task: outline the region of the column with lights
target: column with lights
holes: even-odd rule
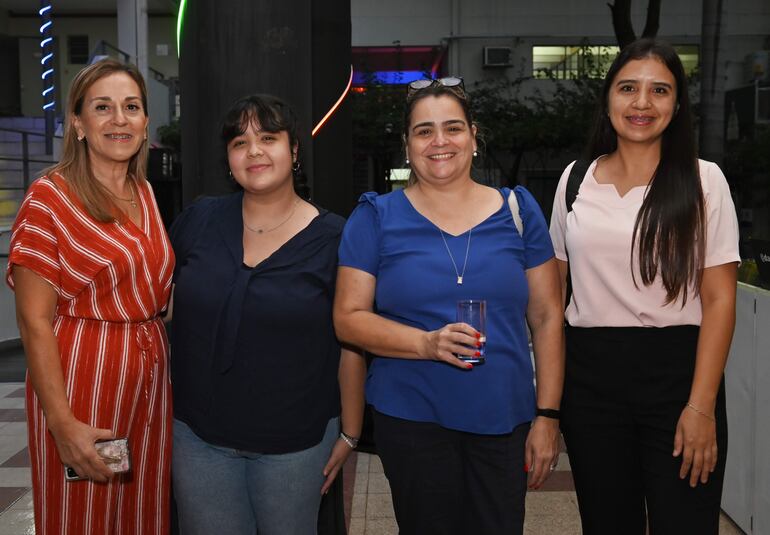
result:
[[[43,106],[42,105],[45,121],[45,138],[46,154],[52,154],[53,150],[54,121],[55,111],[54,70],[54,43],[52,35],[52,26],[51,13],[52,9],[51,0],[41,0],[41,5],[39,12],[41,24],[39,28],[40,38],[41,60],[41,70]]]

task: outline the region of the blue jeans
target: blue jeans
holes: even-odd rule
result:
[[[339,433],[339,417],[329,420],[322,442],[304,451],[283,454],[266,455],[211,445],[200,438],[184,423],[175,419],[173,425],[172,477],[181,535],[211,535],[216,534],[245,535],[311,535],[317,532],[317,520],[324,477],[322,472]]]

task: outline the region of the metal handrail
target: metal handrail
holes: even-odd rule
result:
[[[93,60],[96,56],[103,55],[107,55],[105,50],[109,49],[117,52],[121,57],[122,61],[126,62],[130,62],[131,58],[130,54],[103,40],[96,41],[96,43],[89,57],[89,65]]]
[[[22,186],[0,186],[0,191],[17,190],[21,190],[26,192],[29,186],[30,163],[46,163],[55,164],[56,162],[52,160],[43,160],[35,158],[30,158],[29,147],[29,136],[31,135],[45,138],[45,134],[37,132],[10,128],[0,127],[0,131],[12,132],[21,135],[22,153],[21,157],[9,156],[0,156],[0,160],[7,161],[22,162]]]
[[[46,137],[44,132],[39,132],[32,130],[27,130],[14,128],[0,127],[0,131],[16,133],[21,134],[33,135],[42,137]],[[63,135],[54,135],[53,137],[61,139],[63,138]]]
[[[96,56],[108,55],[106,51],[110,50],[116,52],[119,56],[121,60],[127,63],[131,61],[132,55],[103,40],[99,40],[95,45],[89,57],[89,64],[93,61]],[[161,72],[147,65],[148,72],[158,81],[170,87],[170,89],[172,85],[167,76]]]

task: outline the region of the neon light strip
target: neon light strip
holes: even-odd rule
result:
[[[182,25],[185,11],[186,7],[186,0],[181,0],[178,13],[177,22],[176,34],[177,40],[177,54],[179,58],[181,55],[181,39]]]
[[[44,87],[41,94],[44,102],[42,109],[48,115],[55,110],[54,89],[53,85],[54,71],[54,54],[50,47],[54,40],[51,34],[52,23],[51,16],[52,5],[49,1],[38,10],[41,21],[41,25],[39,26],[41,55],[40,63],[42,72],[41,77]]]
[[[317,133],[330,118],[342,103],[345,98],[349,92],[352,84],[353,76],[353,67],[351,64],[350,72],[350,76],[346,86],[344,90],[339,98],[336,102],[326,114],[318,123],[312,130],[311,137],[315,137]]]

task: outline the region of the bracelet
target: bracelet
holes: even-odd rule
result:
[[[715,417],[708,414],[702,411],[696,407],[691,403],[688,401],[686,405],[686,406],[694,411],[699,414],[709,419],[710,420],[715,422]]]
[[[559,420],[560,418],[560,410],[556,409],[545,408],[541,408],[537,407],[535,412],[536,416],[540,416],[552,419]]]
[[[341,439],[352,449],[354,449],[358,446],[359,438],[353,437],[341,431],[339,437]]]

